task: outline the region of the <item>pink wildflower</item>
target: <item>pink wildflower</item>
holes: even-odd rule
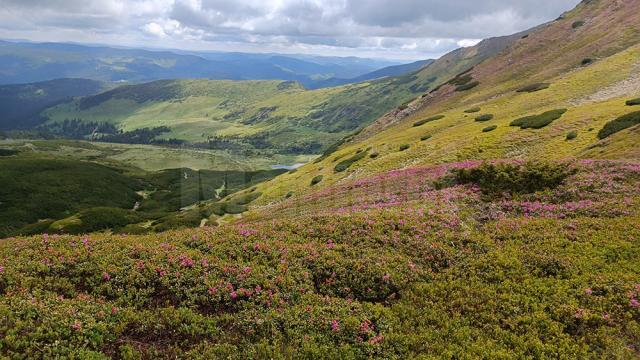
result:
[[[385,274],[382,278],[385,282],[389,281],[391,279],[391,275],[387,273],[388,274]]]
[[[330,239],[327,243],[327,248],[329,249],[333,249],[335,246],[334,242],[332,242],[334,241]]]
[[[333,320],[331,326],[332,331],[335,332],[341,331],[340,330],[340,325],[338,321],[337,320]]]
[[[71,325],[72,329],[77,330],[75,331],[81,330],[82,326],[82,324],[78,321],[76,321]]]
[[[110,281],[111,279],[111,275],[107,272],[103,272],[102,279],[105,281]]]
[[[631,299],[630,303],[631,307],[636,308],[640,308],[640,302],[638,300],[634,298],[635,299]]]
[[[118,308],[114,306],[114,307],[111,308],[111,314],[114,315],[118,314],[119,313],[119,309]]]
[[[3,267],[5,266],[0,265],[0,274],[4,273],[5,268]]]
[[[211,287],[208,289],[208,293],[211,295],[215,295],[216,294],[218,289],[216,288],[218,287]]]
[[[238,295],[236,291],[232,291],[230,294],[230,296],[232,300],[236,300],[238,297]]]
[[[586,288],[584,291],[586,295],[592,295],[593,291],[591,288]]]

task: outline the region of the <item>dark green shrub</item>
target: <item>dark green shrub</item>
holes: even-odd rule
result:
[[[566,164],[554,164],[528,163],[523,165],[505,164],[485,164],[469,169],[457,169],[453,171],[455,182],[459,184],[467,184],[472,183],[477,185],[484,194],[493,196],[506,193],[517,194],[523,194],[532,193],[546,189],[552,189],[560,185],[569,176],[576,172],[567,168]]]
[[[479,107],[473,107],[475,108],[471,108],[463,111],[466,113],[476,113],[481,111],[481,108]]]
[[[640,98],[636,98],[638,99],[634,99],[626,101],[626,105],[629,106],[633,106],[640,105]]]
[[[12,156],[18,154],[19,152],[15,150],[9,149],[0,149],[0,157],[7,156]]]
[[[239,195],[230,200],[230,202],[241,205],[246,205],[250,203],[260,197],[263,194],[260,192],[253,192],[251,193]]]
[[[577,138],[578,134],[579,133],[575,130],[571,130],[566,136],[566,140],[572,140]]]
[[[550,87],[550,83],[534,83],[536,84],[532,84],[522,87],[516,91],[521,93],[524,92],[530,93],[535,92],[546,89]]]
[[[567,109],[556,109],[538,115],[534,115],[520,118],[515,120],[511,122],[510,126],[518,126],[522,129],[539,129],[544,127],[548,125],[554,121],[558,119],[565,113],[566,113]]]
[[[370,158],[374,159],[378,157],[379,155],[379,153],[378,152],[374,152],[370,154]]]
[[[497,125],[491,125],[493,126],[489,126],[482,129],[482,132],[487,133],[485,132],[490,132],[496,129],[497,129]]]
[[[448,84],[455,85],[464,85],[472,81],[474,79],[473,78],[470,74],[466,74],[455,78],[449,81]]]
[[[431,134],[427,134],[427,135],[422,136],[420,140],[423,141],[425,141],[431,138],[432,136]]]
[[[82,211],[79,217],[82,222],[79,228],[65,229],[65,232],[86,233],[109,229],[115,229],[123,227],[129,224],[141,221],[140,217],[132,211],[118,208],[104,207],[97,207]]]
[[[400,146],[399,149],[400,151],[404,151],[410,148],[410,145],[406,144],[404,144]]]
[[[421,126],[429,122],[439,120],[445,117],[444,115],[437,115],[432,117],[417,121],[412,125],[415,127]]]
[[[589,65],[593,63],[593,59],[589,58],[586,58],[581,61],[581,65],[585,66],[588,65]]]
[[[478,81],[475,81],[462,85],[456,87],[455,91],[460,92],[469,90],[474,88],[480,84],[480,82]]]
[[[616,119],[609,122],[603,127],[598,134],[598,139],[603,139],[613,134],[633,126],[640,124],[640,111],[636,111],[622,116]]]
[[[492,120],[494,117],[494,115],[492,114],[484,114],[475,118],[475,121],[479,122],[483,122]]]
[[[323,175],[319,175],[315,177],[314,177],[311,181],[310,185],[312,186],[317,184],[321,182],[323,178]]]
[[[580,21],[576,21],[572,24],[572,28],[575,29],[579,28],[585,25],[585,22],[581,20]]]
[[[294,193],[291,191],[289,191],[285,196],[286,199],[288,199],[292,197]]]
[[[353,156],[347,159],[342,161],[335,166],[334,169],[335,172],[342,172],[346,170],[353,164],[358,161],[362,159],[367,155],[368,151],[364,151],[360,150],[360,152],[358,152]]]
[[[238,204],[230,202],[231,203],[225,203],[224,205],[224,209],[225,213],[230,214],[240,214],[247,211],[248,209],[246,205]]]

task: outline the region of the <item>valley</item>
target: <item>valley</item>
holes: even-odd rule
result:
[[[394,64],[351,58],[202,53],[118,52],[137,59],[117,64],[128,69],[127,83],[113,83],[113,66],[92,74],[93,80],[67,80],[0,86],[0,355],[10,358],[187,359],[457,359],[636,358],[640,357],[640,120],[640,2],[633,0],[582,0],[572,9],[528,30],[475,42],[432,60]],[[72,71],[86,71],[96,58],[83,56],[82,67],[59,55],[87,51],[48,44],[34,47],[32,55],[46,48]],[[380,3],[390,14],[366,14],[381,27],[390,26],[398,12]],[[250,73],[286,66],[288,76],[261,77]],[[210,61],[224,62],[225,76],[209,77]],[[256,68],[235,74],[232,60]],[[491,5],[515,11],[509,3]],[[150,74],[150,63],[164,69]],[[446,11],[442,3],[432,9]]]

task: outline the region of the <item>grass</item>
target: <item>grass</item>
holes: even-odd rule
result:
[[[550,124],[554,121],[558,119],[567,112],[567,109],[555,109],[541,114],[523,117],[515,120],[510,123],[510,126],[516,126],[522,129],[539,129],[544,127]]]

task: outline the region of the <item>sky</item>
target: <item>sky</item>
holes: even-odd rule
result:
[[[484,38],[512,34],[554,19],[577,4],[580,0],[0,0],[0,38],[36,41],[71,42],[153,48],[161,48],[206,51],[272,52],[414,60],[438,57],[458,47],[473,45]]]

